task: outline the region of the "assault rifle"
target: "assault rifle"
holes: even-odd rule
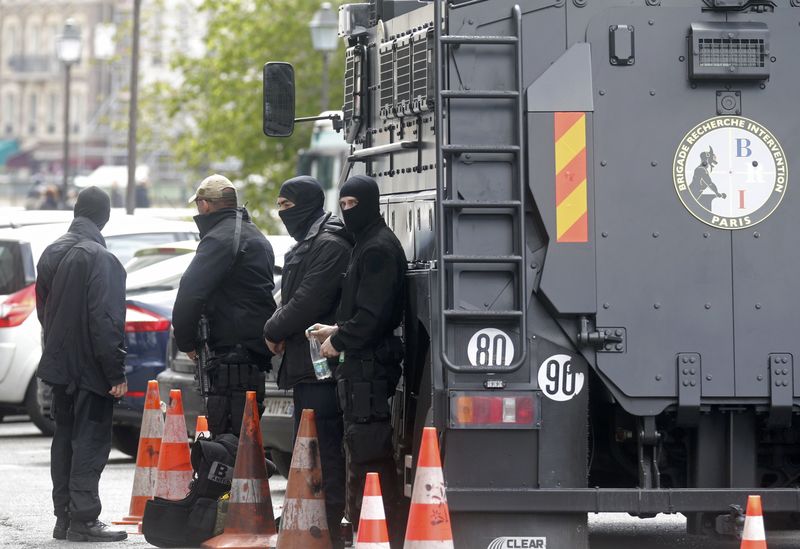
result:
[[[210,358],[210,352],[208,344],[210,333],[209,323],[206,315],[201,315],[198,326],[198,335],[199,347],[197,351],[197,358],[195,374],[195,379],[197,380],[200,394],[203,398],[209,394],[210,384],[208,373]]]

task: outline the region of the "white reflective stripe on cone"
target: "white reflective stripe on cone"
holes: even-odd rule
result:
[[[230,503],[262,503],[265,499],[265,491],[268,490],[266,481],[262,479],[236,479],[235,477],[232,481]]]
[[[180,420],[180,416],[170,416],[168,415],[165,423],[163,436],[162,437],[162,442],[186,442],[188,445],[188,439],[184,422]]]
[[[291,468],[296,469],[310,470],[319,465],[318,458],[312,456],[312,451],[316,454],[318,446],[316,438],[306,437],[297,437],[292,455]],[[312,441],[315,442],[312,448]]]
[[[192,480],[193,475],[192,471],[159,471],[156,486],[156,496],[168,499],[183,499],[189,492],[189,485]]]
[[[160,410],[145,410],[143,415],[142,424],[140,435],[141,438],[159,438],[162,436],[163,426],[164,425]]]
[[[281,522],[281,527],[287,529],[308,530],[312,527],[317,527],[322,529],[327,527],[327,518],[326,514],[325,501],[321,499],[292,499],[285,499]]]
[[[454,549],[454,545],[452,540],[442,541],[416,540],[411,541],[406,539],[403,546],[403,549]]]
[[[440,468],[436,467],[418,467],[416,473],[412,494],[412,498],[411,503],[432,504],[441,504],[446,502],[446,495],[442,472]]]
[[[362,500],[362,505],[360,517],[361,519],[370,520],[381,520],[385,519],[385,512],[381,496],[364,496]]]
[[[132,496],[147,496],[149,497],[153,495],[154,489],[158,474],[158,471],[156,467],[139,467],[138,471],[135,475],[132,492]]]
[[[355,548],[356,549],[390,549],[390,544],[387,542],[357,542]]]
[[[753,541],[765,541],[765,531],[764,527],[763,516],[746,516],[745,523],[743,531],[742,540]]]

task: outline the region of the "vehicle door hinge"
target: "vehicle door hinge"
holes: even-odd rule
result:
[[[626,352],[626,329],[622,327],[598,327],[594,330],[590,331],[591,326],[587,317],[581,317],[581,329],[577,336],[577,341],[580,346],[592,346],[599,352],[622,353]]]

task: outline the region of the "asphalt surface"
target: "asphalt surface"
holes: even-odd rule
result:
[[[25,417],[8,418],[0,426],[0,477],[2,481],[0,492],[0,547],[26,548],[75,547],[72,542],[52,540],[53,515],[50,496],[49,457],[50,438],[40,435],[37,429]],[[680,515],[661,515],[652,519],[642,520],[623,514],[589,515],[591,549],[739,549],[739,541],[689,536],[685,532],[685,518]],[[104,507],[100,519],[108,523],[127,514],[135,465],[134,460],[112,449],[110,461],[101,478],[100,492]],[[767,536],[769,549],[800,549],[800,532],[770,532]],[[131,533],[126,541],[118,543],[95,543],[88,546],[94,548],[124,547],[128,548],[151,547],[140,534]],[[273,477],[270,481],[273,505],[276,516],[280,515],[286,482],[282,477]],[[548,543],[549,549],[572,549],[562,548]]]

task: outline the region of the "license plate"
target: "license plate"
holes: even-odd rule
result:
[[[293,417],[294,407],[293,400],[289,398],[272,398],[270,399],[266,399],[265,404],[265,410],[264,415],[282,417]]]

